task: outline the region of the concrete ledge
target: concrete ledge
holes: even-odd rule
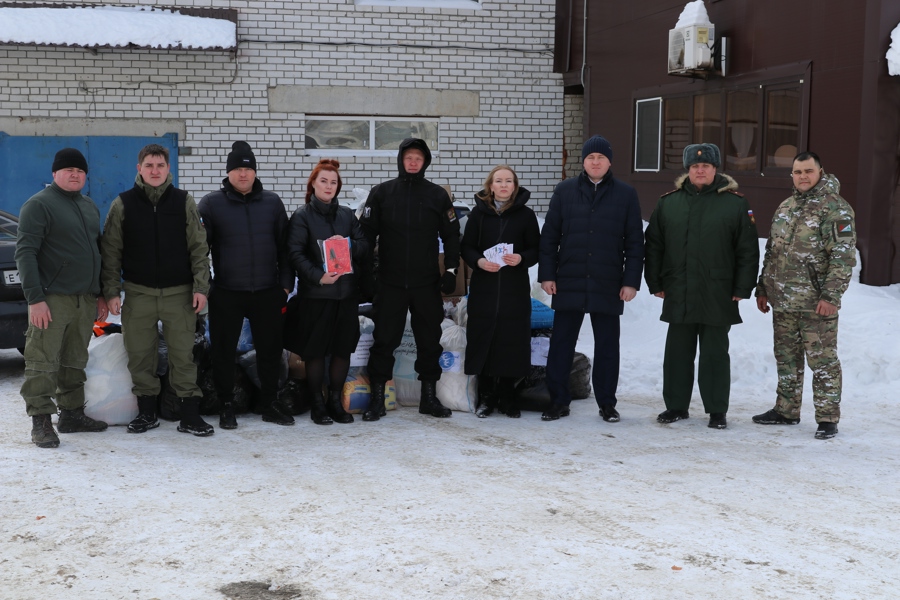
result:
[[[57,118],[34,118],[0,117],[0,130],[10,135],[21,136],[135,136],[158,137],[168,133],[177,133],[182,140],[186,134],[185,120],[167,119],[139,119],[135,118],[107,119]]]
[[[411,116],[479,116],[479,93],[469,91],[396,88],[349,87],[288,85],[269,88],[269,111],[275,113],[299,113],[321,115]]]

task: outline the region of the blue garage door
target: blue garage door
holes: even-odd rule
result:
[[[34,194],[52,183],[51,165],[57,150],[68,147],[79,149],[86,157],[89,167],[87,182],[83,193],[93,199],[100,210],[102,223],[113,200],[119,193],[132,187],[136,173],[137,157],[141,148],[150,143],[158,143],[170,151],[170,163],[175,185],[177,185],[177,133],[170,133],[160,137],[96,136],[61,137],[47,136],[12,136],[0,131],[0,179],[3,183],[0,193],[0,209],[18,215],[22,204]]]

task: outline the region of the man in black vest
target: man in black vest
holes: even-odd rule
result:
[[[163,323],[163,334],[168,348],[169,382],[182,402],[179,431],[200,436],[211,436],[215,430],[199,416],[199,401],[202,395],[197,383],[197,369],[192,357],[196,324],[196,316],[206,305],[209,288],[209,263],[206,236],[195,201],[190,194],[173,186],[167,148],[151,143],[140,151],[134,188],[121,193],[113,202],[106,219],[102,241],[102,286],[111,314],[122,314],[123,333],[133,385],[132,389],[138,400],[139,414],[127,427],[129,433],[142,433],[159,425],[156,415],[157,398],[161,387],[157,373],[158,351],[158,321]],[[120,297],[124,288],[125,302]]]

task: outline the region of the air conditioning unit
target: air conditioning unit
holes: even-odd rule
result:
[[[715,28],[712,24],[702,25],[693,24],[688,26],[676,28],[669,31],[668,71],[669,75],[678,75],[707,78],[714,68],[713,49],[715,38]]]

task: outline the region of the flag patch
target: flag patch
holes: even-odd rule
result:
[[[748,215],[750,219],[751,223],[755,225],[756,223],[753,211],[752,210],[748,210]]]
[[[837,233],[837,237],[842,238],[848,238],[852,237],[854,233],[852,225],[852,222],[848,221],[840,222],[836,224]]]

